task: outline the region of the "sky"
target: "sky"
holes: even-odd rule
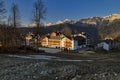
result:
[[[101,16],[99,17],[109,15],[115,13],[120,13],[120,0],[43,0],[43,3],[47,9],[47,11],[45,15],[45,19],[41,22],[46,23],[54,23],[60,20],[69,19],[74,20],[78,20],[82,18],[85,18],[95,16]],[[31,18],[32,20],[33,3],[37,0],[3,0],[5,1],[5,5],[9,15],[10,10],[10,7],[13,2],[16,2],[14,3],[18,4],[20,14],[21,18],[22,24],[28,24],[32,23],[32,22]]]

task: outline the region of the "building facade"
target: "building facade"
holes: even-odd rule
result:
[[[114,48],[114,41],[111,39],[108,39],[104,40],[99,43],[98,43],[97,47],[98,45],[98,48],[101,48],[108,51]]]
[[[45,36],[41,39],[41,45],[44,47],[55,48],[66,49],[71,50],[75,50],[81,48],[86,47],[86,38],[82,36],[71,36],[73,37],[69,36],[66,36],[59,32],[54,32],[49,35]]]

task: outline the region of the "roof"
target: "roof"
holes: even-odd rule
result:
[[[102,41],[108,44],[113,44],[114,41],[110,39],[106,39],[108,40],[104,40]]]
[[[86,39],[82,36],[77,36],[73,37],[69,36],[65,36],[68,38],[72,40],[84,40]]]
[[[69,36],[64,36],[71,40],[74,38],[70,36]]]
[[[85,40],[85,38],[81,36],[77,36],[72,39],[76,40]]]
[[[51,39],[59,39],[59,40],[64,38],[65,37],[56,36],[52,36],[48,38]]]
[[[46,36],[49,40],[50,39],[55,39],[60,40],[66,37],[67,38],[71,40],[85,40],[85,37],[81,36],[66,36],[63,34],[59,32],[53,32],[56,33],[56,36],[52,36],[50,35]],[[44,36],[44,37],[45,37],[45,36]]]

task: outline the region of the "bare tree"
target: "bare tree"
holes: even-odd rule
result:
[[[72,30],[67,26],[65,27],[61,30],[62,33],[68,36],[70,36],[72,34]]]
[[[34,11],[33,14],[34,12],[33,21],[34,21],[36,25],[36,29],[37,43],[37,48],[39,45],[39,41],[40,27],[41,19],[45,18],[44,17],[45,12],[46,14],[46,9],[43,4],[42,0],[37,0],[34,4],[33,9],[34,7]]]
[[[12,20],[12,24],[14,28],[14,33],[16,30],[16,28],[20,26],[20,16],[19,12],[20,14],[18,7],[18,5],[13,3],[11,8],[11,12],[12,12],[11,16],[10,16]]]
[[[3,21],[5,16],[6,10],[4,7],[4,1],[2,0],[0,0],[0,44],[2,44],[2,47],[5,43],[5,39],[6,41],[5,34],[5,29],[6,31],[5,26],[2,21]]]
[[[4,14],[6,13],[6,9],[4,7],[4,2],[1,0],[0,1],[0,25],[1,23],[1,22],[5,16]]]
[[[12,46],[18,46],[18,40],[19,36],[18,33],[17,28],[20,24],[20,19],[19,12],[18,5],[13,3],[11,9],[11,16],[10,16],[12,20],[11,23],[13,27],[13,41],[14,45]],[[9,23],[10,23],[10,22],[9,21]]]

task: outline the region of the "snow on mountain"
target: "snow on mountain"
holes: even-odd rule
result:
[[[56,22],[55,25],[58,24],[70,23],[72,24],[74,21],[69,19],[64,19],[66,20],[61,20]]]
[[[64,22],[68,22],[72,20],[69,19],[65,19]]]
[[[78,20],[77,23],[87,24],[94,25],[98,25],[102,20],[102,18],[100,17],[94,16],[96,17],[85,18]]]
[[[58,21],[54,24],[60,24],[64,23],[64,22],[60,20],[61,21]]]
[[[36,24],[34,23],[27,25],[32,28],[32,27],[36,27]]]
[[[61,24],[67,23],[74,24],[75,21],[74,20],[66,19],[64,20],[60,20],[55,23],[48,23],[44,25],[48,27],[49,27],[49,26]]]
[[[116,13],[114,14],[113,14],[106,16],[103,17],[103,20],[107,20],[111,22],[116,19],[120,19],[120,14]]]
[[[73,24],[77,21],[74,20],[66,19],[62,22],[67,23]]]
[[[114,13],[116,14],[112,14],[107,16],[100,17],[96,16],[88,18],[83,18],[79,20],[69,20],[71,19],[60,20],[53,24],[51,23],[45,24],[45,26],[50,26],[55,25],[68,23],[71,24],[77,24],[75,23],[79,24],[83,23],[82,24],[97,25],[98,25],[102,23],[102,22],[106,20],[110,22],[111,22],[116,19],[120,19],[120,14]]]
[[[45,24],[45,26],[49,26],[54,25],[52,23],[49,23]]]
[[[109,20],[109,24],[110,23],[116,19],[120,19],[120,14],[114,13],[116,14],[107,15],[109,16],[99,17],[97,16],[88,18],[80,19],[77,23],[87,24],[94,25],[98,25],[102,23],[102,22],[107,20],[108,22]]]

